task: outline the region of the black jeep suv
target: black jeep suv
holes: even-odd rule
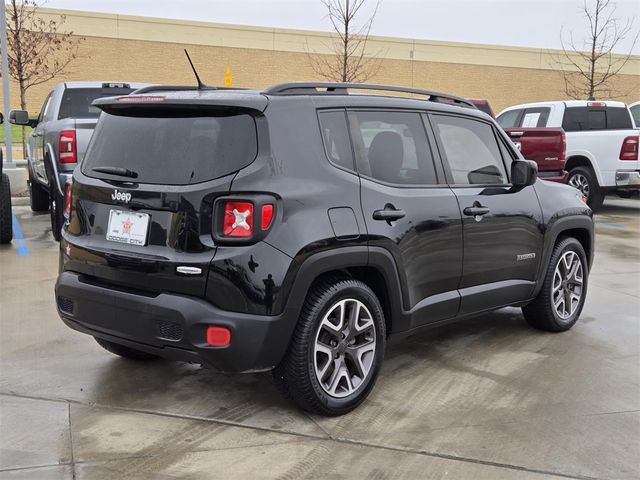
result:
[[[94,104],[103,111],[83,162],[76,170],[66,202],[67,223],[62,234],[59,278],[55,289],[59,314],[69,327],[93,335],[102,347],[125,358],[144,359],[159,356],[209,365],[226,372],[271,370],[281,391],[305,410],[327,415],[344,414],[359,405],[371,391],[380,370],[388,338],[507,306],[520,306],[528,323],[547,331],[567,331],[577,320],[585,301],[588,273],[593,257],[593,214],[573,187],[539,181],[535,164],[523,159],[496,123],[463,99],[427,91],[374,85],[294,83],[274,86],[263,91],[181,87],[147,87],[129,96],[95,100]]]

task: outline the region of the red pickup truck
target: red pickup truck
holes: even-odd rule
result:
[[[535,161],[538,165],[539,173],[539,177],[544,180],[567,183],[568,173],[565,169],[566,155],[566,139],[564,130],[561,128],[530,128],[509,128],[504,130],[519,150],[520,150],[524,158]]]
[[[560,128],[541,128],[529,127],[527,128],[510,128],[504,129],[515,145],[521,152],[525,159],[532,160],[538,163],[539,177],[544,180],[567,183],[568,179],[568,173],[565,169],[566,153],[566,139],[564,130]],[[484,99],[469,99],[478,109],[495,118],[493,111],[488,101]]]

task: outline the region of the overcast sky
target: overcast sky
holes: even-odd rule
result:
[[[560,48],[560,28],[568,32],[573,31],[577,39],[585,34],[585,20],[579,13],[583,0],[382,0],[371,33],[379,35],[424,39],[551,48]],[[51,7],[148,16],[275,27],[319,30],[326,31],[331,28],[320,0],[75,0],[49,0],[45,5]],[[617,5],[616,17],[623,21],[635,17],[634,34],[640,26],[640,2],[636,0],[613,0]],[[629,38],[617,50],[627,54],[633,40]],[[636,44],[633,53],[640,54],[640,45]],[[375,0],[370,0],[371,5],[375,5]]]

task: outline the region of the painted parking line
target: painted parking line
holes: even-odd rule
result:
[[[28,249],[19,223],[14,213],[12,211],[12,224],[14,237],[17,247],[17,252],[19,256],[28,256]]]
[[[625,228],[625,226],[621,224],[612,223],[601,221],[595,221],[594,223],[596,224],[614,228],[618,228],[623,229]]]

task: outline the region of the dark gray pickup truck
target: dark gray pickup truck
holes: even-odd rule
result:
[[[92,105],[93,100],[104,97],[126,95],[134,90],[149,85],[140,83],[112,82],[90,81],[92,82],[66,82],[58,84],[47,96],[37,118],[29,119],[26,111],[11,111],[11,123],[30,126],[34,129],[28,139],[27,154],[31,209],[37,212],[50,211],[53,236],[57,241],[60,237],[60,231],[64,221],[63,208],[66,183],[70,180],[73,170],[84,154],[96,124],[100,110]]]

